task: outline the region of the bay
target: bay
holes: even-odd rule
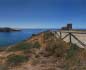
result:
[[[48,30],[46,29],[22,29],[21,31],[11,32],[0,32],[0,47],[3,47],[16,44],[23,41],[24,40],[25,40],[30,37],[33,35],[31,34],[35,34]]]

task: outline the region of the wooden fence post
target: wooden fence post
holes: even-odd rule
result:
[[[69,33],[69,41],[70,47],[72,44],[72,40],[71,33]]]
[[[62,37],[62,33],[60,31],[60,40]]]

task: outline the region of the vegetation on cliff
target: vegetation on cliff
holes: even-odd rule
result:
[[[26,68],[27,70],[31,68],[31,69],[36,70],[86,70],[86,50],[84,49],[79,48],[76,44],[72,44],[70,47],[69,44],[65,42],[60,39],[58,39],[51,33],[53,32],[47,31],[45,32],[43,32],[35,36],[33,36],[27,40],[21,43],[11,47],[6,50],[8,54],[9,53],[12,52],[12,54],[10,54],[6,57],[5,62],[6,63],[7,63],[9,67],[11,64],[11,67],[15,65],[16,67],[16,65],[18,66],[19,64],[19,68],[22,68],[24,70],[23,68],[27,67]],[[30,64],[30,66],[27,65]],[[24,62],[24,66],[23,64]]]
[[[7,55],[7,59],[6,62],[8,66],[16,66],[20,65],[20,64],[25,62],[28,61],[28,57],[27,57],[23,55],[18,55],[12,54],[8,56]]]

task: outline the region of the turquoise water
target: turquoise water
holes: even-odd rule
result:
[[[0,47],[2,47],[16,44],[22,41],[27,39],[27,38],[31,37],[32,34],[36,34],[40,32],[47,30],[45,29],[23,29],[23,30],[16,32],[0,32]]]

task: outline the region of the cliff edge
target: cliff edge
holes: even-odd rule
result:
[[[38,34],[33,36],[30,38],[24,41],[23,42],[11,47],[7,49],[4,53],[6,56],[1,58],[4,58],[2,63],[6,65],[5,67],[9,68],[7,69],[10,70],[86,70],[86,49],[82,49],[77,46],[78,45],[72,44],[72,46],[69,46],[69,44],[59,39],[55,38],[55,37],[52,33],[51,31],[45,31],[47,32],[42,32]]]

